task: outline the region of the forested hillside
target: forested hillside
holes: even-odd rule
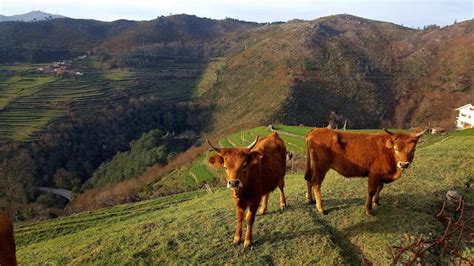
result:
[[[433,26],[420,31],[393,24],[369,20],[347,15],[340,15],[309,21],[294,20],[283,24],[262,26],[248,31],[241,52],[231,55],[215,87],[206,93],[206,97],[217,104],[215,119],[216,129],[249,124],[265,124],[279,122],[293,124],[320,125],[327,122],[331,113],[335,113],[340,126],[347,120],[349,126],[358,128],[375,127],[413,127],[424,125],[453,127],[455,114],[454,108],[472,101],[474,88],[472,80],[474,69],[470,62],[474,57],[474,21],[468,21],[443,28]]]
[[[65,59],[82,54],[109,53],[123,53],[138,52],[146,54],[200,56],[217,55],[230,46],[222,40],[227,34],[256,26],[259,24],[230,19],[216,20],[187,15],[175,15],[148,21],[139,21],[119,20],[112,22],[66,18],[35,22],[0,22],[0,62],[10,61],[41,62]]]

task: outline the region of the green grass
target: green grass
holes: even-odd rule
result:
[[[133,78],[133,72],[129,71],[125,69],[114,69],[106,71],[105,72],[102,76],[108,80],[121,81],[128,78]]]
[[[366,192],[366,178],[347,179],[330,170],[323,185],[322,195],[328,215],[322,216],[317,214],[313,205],[307,205],[305,197],[305,182],[301,173],[286,176],[287,209],[280,211],[278,207],[278,192],[271,193],[268,215],[257,217],[254,229],[254,247],[249,250],[230,244],[235,227],[233,203],[228,189],[216,189],[212,195],[201,191],[189,192],[128,205],[124,205],[36,223],[21,223],[15,225],[19,264],[157,264],[161,263],[182,264],[222,264],[226,263],[249,264],[361,264],[363,257],[379,265],[390,264],[388,246],[404,244],[404,235],[417,236],[439,235],[444,228],[434,215],[441,206],[446,190],[457,190],[462,193],[468,203],[474,203],[474,192],[463,185],[471,178],[474,171],[474,130],[468,130],[434,141],[428,145],[417,149],[413,166],[405,172],[400,180],[386,186],[381,194],[381,207],[375,210],[375,217],[366,217],[363,208]],[[474,217],[473,208],[466,208],[465,218]],[[193,164],[190,168],[197,172],[204,171],[200,166]],[[202,155],[194,163],[202,163],[206,159]],[[243,132],[245,136],[252,137],[250,131]],[[256,128],[257,132],[262,133],[262,128]]]
[[[218,80],[219,72],[224,66],[226,64],[224,58],[216,58],[212,60],[211,60],[208,65],[200,80],[196,90],[195,91],[195,96],[199,97],[213,87]]]
[[[198,184],[214,179],[215,175],[209,170],[203,162],[203,160],[205,160],[208,158],[203,158],[202,160],[197,163],[193,164],[193,165],[190,170],[190,172],[196,176],[197,180],[196,184],[197,183]]]
[[[311,128],[306,127],[294,126],[280,125],[276,125],[278,126],[274,126],[276,130],[279,130],[294,134],[299,135],[304,137],[310,130]]]
[[[37,67],[39,67],[42,65],[34,64],[20,64],[18,65],[0,65],[0,69],[2,69],[12,71],[20,71],[33,70]]]

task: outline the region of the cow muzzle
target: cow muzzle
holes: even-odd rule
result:
[[[397,165],[398,168],[403,169],[407,169],[409,167],[410,163],[411,162],[398,162]]]
[[[229,180],[227,184],[227,188],[234,189],[238,189],[242,187],[242,182],[238,179],[231,179],[233,180]]]

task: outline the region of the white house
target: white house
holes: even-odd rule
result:
[[[454,110],[460,111],[459,112],[459,114],[457,118],[457,122],[456,124],[457,128],[465,129],[468,128],[474,128],[474,105],[471,103],[460,107]]]

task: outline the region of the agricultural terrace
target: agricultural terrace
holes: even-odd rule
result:
[[[0,141],[4,140],[30,141],[35,140],[46,125],[60,121],[70,115],[81,116],[92,115],[112,103],[140,96],[155,97],[168,102],[178,102],[188,100],[192,98],[199,83],[206,64],[202,62],[183,62],[182,58],[178,63],[175,59],[163,58],[155,67],[137,68],[125,68],[104,70],[99,68],[98,59],[93,57],[87,60],[73,61],[72,66],[85,74],[79,77],[60,78],[40,72],[36,69],[45,65],[35,64],[13,65],[0,65],[0,69],[4,70],[0,75]]]

